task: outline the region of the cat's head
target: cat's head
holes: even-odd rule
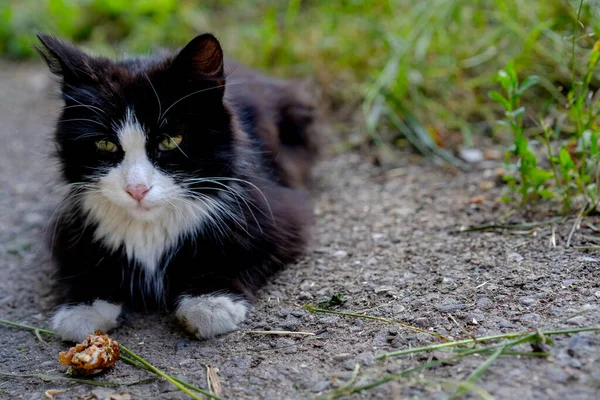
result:
[[[115,61],[85,53],[74,46],[47,35],[38,35],[41,45],[38,49],[52,72],[60,78],[64,106],[56,127],[55,140],[64,178],[73,185],[74,191],[84,197],[93,195],[97,202],[103,201],[127,211],[128,216],[138,219],[152,219],[181,202],[216,195],[219,184],[207,182],[208,178],[230,176],[234,154],[234,138],[231,115],[224,103],[225,79],[222,48],[216,38],[208,33],[195,38],[176,54],[161,58],[145,58]]]

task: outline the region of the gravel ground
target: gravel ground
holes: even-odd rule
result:
[[[169,373],[206,387],[206,364],[218,368],[225,399],[309,399],[332,390],[350,377],[356,362],[362,367],[358,382],[369,382],[380,376],[426,362],[438,353],[380,361],[374,359],[381,352],[420,346],[436,342],[431,336],[376,321],[307,312],[302,304],[316,304],[340,292],[348,300],[335,310],[392,318],[457,339],[550,327],[569,329],[600,324],[600,254],[574,248],[592,243],[594,232],[587,224],[600,224],[597,218],[587,218],[574,233],[570,249],[565,246],[574,221],[556,224],[553,247],[551,225],[538,226],[534,234],[521,231],[455,233],[461,227],[490,223],[503,216],[510,222],[545,220],[549,216],[512,213],[497,201],[501,189],[492,186],[494,163],[489,161],[474,165],[470,173],[460,174],[432,166],[407,154],[398,167],[386,172],[367,163],[356,154],[328,155],[316,170],[316,214],[318,218],[313,244],[305,259],[278,275],[261,293],[257,307],[240,331],[201,343],[189,336],[168,315],[132,316],[112,336]],[[52,296],[48,288],[50,266],[48,254],[41,245],[45,223],[58,201],[54,190],[55,167],[47,155],[52,146],[49,136],[59,104],[53,97],[56,87],[41,64],[10,64],[0,63],[0,135],[3,153],[0,162],[0,317],[47,328]],[[478,383],[496,399],[591,399],[600,397],[600,333],[592,332],[556,337],[548,359],[508,356],[499,358]],[[115,392],[126,392],[136,399],[180,399],[187,398],[164,381],[158,381],[113,389],[28,379],[0,379],[0,399],[42,399],[47,389],[65,389],[56,399],[107,399]],[[69,346],[49,337],[45,345],[30,332],[1,326],[0,371],[23,374],[64,372],[57,362],[57,354]],[[451,391],[450,382],[464,380],[485,358],[474,356],[360,393],[356,398],[445,398]],[[120,363],[97,380],[132,382],[146,378],[149,374]],[[274,330],[322,332],[314,338],[252,334],[247,330]],[[472,198],[483,195],[483,203],[471,203]],[[587,313],[568,319],[580,310]]]

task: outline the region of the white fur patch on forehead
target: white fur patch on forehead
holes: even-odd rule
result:
[[[146,152],[145,147],[147,138],[144,129],[137,119],[132,109],[128,108],[126,111],[125,117],[121,122],[121,124],[115,127],[121,145],[126,154],[130,154],[134,153],[138,154]]]

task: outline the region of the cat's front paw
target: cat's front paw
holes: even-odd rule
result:
[[[81,304],[66,306],[62,306],[54,315],[51,322],[52,329],[59,335],[62,340],[66,341],[81,342],[91,333],[97,330],[106,332],[118,326],[118,318],[122,311],[122,306],[118,304],[113,304],[103,300],[96,300],[91,304]]]
[[[204,339],[211,338],[218,335],[234,331],[238,329],[239,324],[245,320],[249,308],[249,304],[245,299],[230,295],[203,295],[192,297],[183,297],[180,301],[175,314],[178,319],[185,329],[199,338]]]

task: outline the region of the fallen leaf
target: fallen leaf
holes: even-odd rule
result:
[[[481,182],[480,180],[479,187],[480,189],[486,191],[491,189],[495,187],[496,185],[493,181],[483,180]]]
[[[499,167],[494,170],[494,174],[497,180],[502,181],[503,178],[507,173],[506,169],[501,167]]]
[[[207,379],[209,388],[216,396],[220,396],[222,392],[222,388],[221,386],[220,379],[218,375],[219,370],[217,368],[210,366],[212,365],[207,365]]]
[[[499,160],[503,158],[504,154],[501,152],[497,150],[485,150],[484,153],[484,158],[487,160]]]
[[[108,398],[108,400],[131,400],[132,398],[131,394],[129,393],[115,393]]]
[[[481,204],[485,202],[485,196],[481,195],[474,197],[470,200],[471,205],[472,204]]]
[[[68,390],[61,389],[63,390],[55,389],[51,389],[49,390],[48,390],[44,393],[46,398],[50,400],[54,400],[54,396],[63,393],[64,393]]]

